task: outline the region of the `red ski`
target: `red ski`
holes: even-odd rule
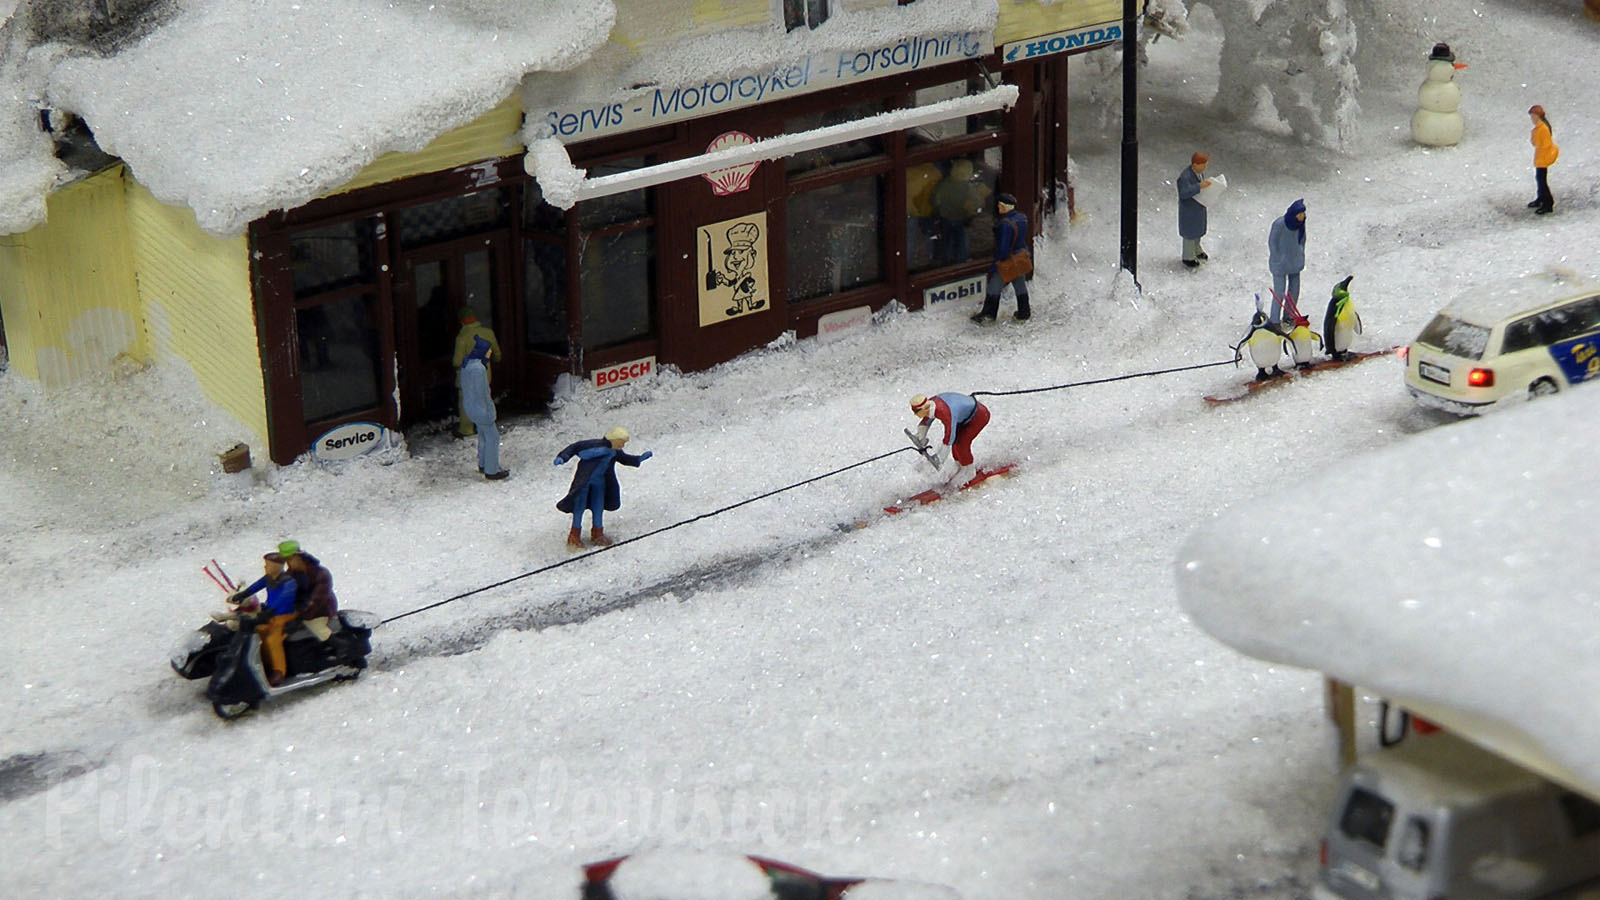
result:
[[[979,467],[970,479],[955,487],[945,486],[922,491],[896,503],[883,507],[883,512],[887,515],[896,515],[918,507],[931,504],[976,487],[993,478],[1009,476],[1017,466],[1014,462],[990,467]],[[847,531],[863,528],[870,524],[870,519],[840,524],[840,529]]]
[[[1205,401],[1214,404],[1220,404],[1240,400],[1253,395],[1261,389],[1298,380],[1315,372],[1339,368],[1365,360],[1393,354],[1400,350],[1402,345],[1397,345],[1379,350],[1348,354],[1344,360],[1326,359],[1315,363],[1304,369],[1289,368],[1282,376],[1262,381],[1251,380],[1224,393],[1204,396]]]

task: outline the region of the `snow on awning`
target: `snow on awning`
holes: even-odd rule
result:
[[[73,54],[60,60],[48,77],[47,102],[83,116],[104,150],[122,157],[139,180],[165,203],[191,207],[205,230],[221,235],[237,234],[252,220],[275,209],[293,208],[337,188],[385,152],[419,150],[437,136],[475,120],[514,93],[524,75],[539,70],[564,70],[580,63],[607,40],[617,12],[611,0],[475,0],[471,3],[441,3],[430,0],[182,0],[176,13],[136,43],[106,57]]]
[[[524,159],[525,170],[539,180],[546,202],[565,210],[579,201],[612,195],[749,164],[768,161],[815,149],[1012,106],[1018,98],[1017,86],[1003,85],[980,93],[791,134],[786,134],[678,160],[591,179],[572,166],[563,146],[555,137],[534,141]]]
[[[1600,590],[1591,562],[1600,554],[1600,471],[1594,464],[1593,444],[1600,433],[1600,388],[1580,386],[1570,393],[1423,433],[1364,458],[1335,461],[1289,490],[1241,503],[1196,530],[1181,551],[1177,575],[1179,599],[1192,620],[1220,640],[1256,658],[1308,668],[1386,696],[1498,753],[1600,798],[1600,726],[1593,700],[1600,692]]]

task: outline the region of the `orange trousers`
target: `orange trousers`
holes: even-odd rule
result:
[[[296,618],[298,614],[292,613],[272,617],[265,623],[256,627],[256,632],[261,638],[263,652],[269,676],[284,677],[286,673],[286,664],[284,647],[285,630],[290,622]]]

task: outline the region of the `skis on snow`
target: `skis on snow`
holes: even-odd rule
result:
[[[1001,465],[980,467],[966,480],[957,485],[947,485],[922,491],[883,507],[882,515],[897,515],[918,507],[928,505],[978,487],[991,479],[1009,476],[1016,468],[1016,463],[1006,463]],[[842,523],[838,527],[843,531],[850,531],[868,527],[878,516],[871,518]]]
[[[1400,344],[1379,350],[1348,354],[1341,360],[1328,359],[1312,364],[1305,368],[1294,368],[1287,371],[1281,376],[1265,380],[1253,380],[1204,397],[1207,402],[1214,404],[1228,403],[1244,399],[1266,388],[1299,380],[1315,372],[1339,368],[1369,359],[1394,354],[1401,348]]]

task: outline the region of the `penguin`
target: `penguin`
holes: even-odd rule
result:
[[[1354,276],[1348,276],[1334,287],[1325,313],[1323,335],[1331,358],[1337,361],[1344,361],[1352,356],[1349,350],[1353,343],[1354,336],[1362,333],[1362,322],[1350,298],[1349,286]]]
[[[1282,338],[1286,350],[1292,358],[1297,369],[1306,369],[1311,366],[1315,350],[1324,346],[1323,337],[1309,329],[1309,321],[1304,316],[1295,315],[1293,326],[1286,337]]]
[[[1244,349],[1248,348],[1253,363],[1258,369],[1255,381],[1264,381],[1284,375],[1278,366],[1282,353],[1282,337],[1270,327],[1258,293],[1256,297],[1256,309],[1246,334],[1239,343],[1233,346],[1236,364],[1242,358]]]

